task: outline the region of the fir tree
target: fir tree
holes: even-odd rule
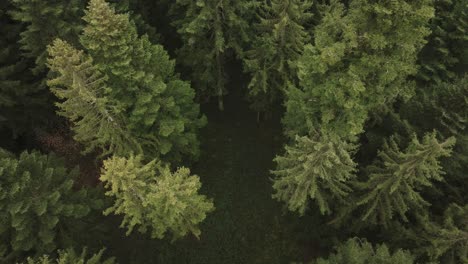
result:
[[[154,160],[144,165],[141,156],[131,156],[127,159],[114,156],[105,161],[100,178],[109,190],[106,195],[115,197],[115,204],[103,213],[108,214],[112,213],[125,215],[121,227],[127,227],[127,234],[131,233],[135,227],[143,233],[150,231],[152,238],[163,238],[169,231],[175,240],[190,233],[198,237],[201,232],[198,227],[199,223],[205,219],[206,214],[214,210],[213,203],[203,195],[198,194],[201,184],[197,176],[191,176],[189,170],[183,167],[172,173],[168,167],[158,163]]]
[[[88,199],[86,189],[81,188],[77,190],[73,188],[74,180],[78,173],[77,169],[71,170],[65,169],[64,160],[60,159],[53,154],[43,155],[34,151],[30,153],[24,152],[17,158],[1,149],[0,154],[0,236],[1,240],[0,247],[0,255],[5,257],[4,261],[10,260],[22,252],[32,252],[36,254],[49,253],[57,248],[59,240],[58,231],[65,232],[69,219],[85,217],[99,201],[92,201]]]
[[[81,251],[83,252],[79,255],[71,248],[64,250],[58,250],[58,258],[54,259],[47,255],[41,257],[35,258],[28,258],[24,264],[84,264],[115,264],[114,258],[103,259],[104,248],[97,253],[89,257],[88,256],[86,248]]]
[[[468,45],[468,4],[463,0],[445,0],[441,1],[435,1],[435,16],[431,23],[431,28],[432,32],[429,37],[429,41],[419,56],[419,63],[421,66],[417,76],[421,80],[428,84],[435,83],[440,83],[454,80],[459,73],[463,73],[467,71],[468,63],[468,53],[466,49]]]
[[[358,206],[362,206],[364,210],[362,220],[366,221],[373,224],[381,224],[387,227],[397,214],[403,221],[408,221],[406,214],[411,209],[414,213],[430,205],[420,194],[422,188],[432,186],[432,181],[441,181],[443,172],[438,158],[449,156],[452,148],[455,143],[455,138],[452,137],[440,143],[437,139],[435,133],[425,135],[421,143],[415,136],[405,150],[401,151],[396,141],[392,138],[384,144],[383,148],[378,154],[379,159],[373,164],[366,169],[369,173],[368,181],[357,183],[358,188],[365,192],[357,203]]]
[[[364,263],[395,264],[411,264],[415,263],[415,257],[408,251],[399,249],[391,253],[387,245],[383,244],[375,246],[366,241],[357,238],[353,238],[340,245],[335,249],[336,253],[331,254],[328,258],[325,259],[321,258],[316,261],[317,264],[360,264]]]
[[[10,131],[13,137],[15,138],[41,123],[39,116],[44,117],[45,113],[41,110],[46,106],[40,92],[28,68],[32,64],[30,60],[21,57],[20,47],[18,43],[23,26],[21,24],[14,21],[8,16],[7,11],[12,9],[11,1],[2,1],[0,4],[0,34],[3,38],[0,38],[0,47],[2,47],[0,54],[0,106],[1,110],[0,117],[0,129],[4,129]]]
[[[390,106],[397,97],[407,98],[413,94],[412,84],[406,79],[417,72],[416,55],[422,47],[429,32],[427,26],[428,20],[434,15],[430,0],[408,1],[404,0],[390,1],[372,1],[356,0],[351,2],[346,12],[343,4],[334,1],[325,11],[321,22],[314,30],[314,45],[307,45],[298,64],[299,88],[291,87],[287,93],[285,123],[287,134],[292,138],[296,135],[304,135],[312,129],[320,127],[345,139],[352,139],[362,131],[369,112]]]
[[[134,138],[123,122],[123,118],[118,108],[114,103],[109,101],[106,96],[109,89],[106,83],[106,78],[102,74],[93,64],[92,59],[81,51],[80,52],[64,41],[58,39],[48,48],[50,56],[48,63],[51,72],[57,76],[47,82],[52,91],[63,102],[58,102],[57,105],[60,110],[59,114],[69,119],[73,124],[72,128],[75,133],[74,138],[85,145],[85,152],[89,152],[97,148],[101,149],[104,155],[110,154],[125,155],[132,152],[141,153],[140,139]]]
[[[453,194],[458,197],[457,202],[462,204],[466,202],[464,191],[467,187],[466,174],[468,170],[468,108],[465,106],[468,105],[468,74],[460,78],[455,78],[452,83],[443,82],[419,88],[415,97],[401,107],[399,113],[403,118],[408,119],[413,126],[414,130],[421,134],[427,131],[436,130],[444,137],[448,137],[453,136],[457,138],[457,142],[453,149],[450,159],[446,159],[442,162],[447,173],[446,179],[448,190],[446,187],[445,196]]]
[[[251,74],[251,79],[249,84],[251,101],[253,102],[253,108],[258,111],[266,111],[283,94],[289,82],[295,84],[297,81],[297,75],[295,67],[297,61],[310,37],[304,26],[308,23],[312,16],[311,10],[312,2],[308,0],[274,0],[270,2],[265,1],[259,9],[260,22],[256,25],[257,30],[256,34],[257,36],[253,42],[251,50],[247,51],[244,57],[245,70]]]
[[[82,23],[80,19],[84,5],[84,0],[52,0],[48,1],[34,0],[11,0],[16,8],[11,11],[12,17],[16,20],[26,25],[26,29],[21,34],[20,44],[25,56],[36,61],[36,65],[32,71],[37,75],[43,77],[46,71],[47,47],[55,38],[59,37],[75,44],[80,31]]]
[[[149,139],[143,143],[143,148],[146,154],[152,157],[167,156],[175,160],[180,159],[181,155],[198,156],[198,148],[197,131],[206,121],[199,116],[199,106],[193,102],[194,92],[188,83],[180,80],[174,72],[175,62],[171,60],[162,46],[152,44],[146,35],[139,37],[134,23],[129,20],[128,14],[116,14],[114,9],[103,0],[90,0],[84,19],[87,23],[80,41],[93,59],[95,67],[108,76],[109,100],[115,102],[117,108],[124,115],[127,126],[136,137]]]
[[[192,69],[192,78],[200,94],[207,97],[214,96],[218,96],[218,105],[220,110],[224,110],[223,97],[227,93],[225,85],[226,79],[225,61],[229,50],[233,50],[238,56],[242,54],[244,44],[249,38],[247,30],[248,24],[246,19],[253,10],[249,8],[256,3],[249,4],[247,1],[229,0],[217,1],[219,0],[201,0],[197,1],[185,0],[177,0],[175,4],[175,9],[180,8],[184,14],[180,20],[173,22],[183,41],[183,45],[179,52],[179,61],[186,66]]]
[[[336,201],[343,203],[345,198],[351,190],[347,183],[353,178],[353,174],[356,165],[351,158],[349,153],[353,152],[355,148],[352,144],[346,143],[335,137],[324,135],[315,135],[311,137],[297,137],[294,146],[286,146],[286,153],[282,156],[277,156],[275,160],[277,164],[277,169],[271,172],[276,176],[273,182],[273,187],[275,191],[273,197],[281,201],[286,202],[289,210],[298,212],[303,214],[308,204],[308,198],[315,199],[322,214],[329,214],[331,211],[331,204],[336,204]]]
[[[422,241],[421,249],[424,249],[429,256],[431,260],[435,261],[440,258],[441,263],[453,264],[458,263],[468,263],[468,205],[463,206],[463,207],[456,204],[450,204],[445,211],[440,223],[434,222],[425,214],[419,221],[422,225],[421,229],[418,228],[416,232],[413,232],[414,241]]]

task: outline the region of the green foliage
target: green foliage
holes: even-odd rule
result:
[[[197,176],[191,176],[189,169],[181,167],[172,174],[168,166],[161,165],[154,160],[144,165],[141,156],[131,156],[127,159],[114,156],[105,161],[100,178],[109,190],[106,195],[115,197],[115,204],[106,210],[105,214],[115,213],[125,215],[121,227],[126,227],[128,236],[136,226],[140,232],[145,233],[150,229],[153,238],[163,238],[167,232],[172,233],[174,240],[191,233],[198,237],[201,232],[197,225],[206,218],[206,214],[214,210],[213,203],[203,195],[198,194],[201,184]]]
[[[361,264],[365,263],[392,264],[411,264],[415,263],[415,258],[408,251],[399,249],[392,253],[385,244],[374,246],[365,240],[363,241],[357,238],[353,238],[340,245],[336,249],[336,253],[332,254],[326,259],[319,259],[315,262],[318,264]]]
[[[78,142],[82,142],[86,147],[85,152],[93,151],[96,148],[102,149],[104,155],[112,153],[122,155],[132,152],[141,153],[141,148],[139,142],[132,136],[123,123],[123,118],[118,109],[113,103],[107,100],[106,95],[109,89],[106,84],[106,79],[99,70],[96,69],[91,58],[82,52],[77,50],[64,41],[57,39],[53,43],[48,49],[50,56],[48,63],[50,69],[57,77],[48,81],[51,90],[59,99],[63,101],[56,104],[60,110],[59,114],[69,119],[73,124],[72,128],[75,133],[74,137]]]
[[[435,133],[430,133],[425,136],[421,143],[415,136],[404,151],[401,151],[396,141],[393,137],[387,142],[385,142],[382,149],[378,154],[379,159],[367,168],[369,174],[367,182],[358,182],[356,187],[365,193],[356,204],[364,207],[363,220],[373,224],[381,224],[387,227],[396,214],[404,221],[408,221],[406,214],[410,209],[414,214],[419,208],[419,211],[430,204],[421,196],[420,191],[422,188],[432,186],[432,181],[441,181],[443,172],[438,158],[450,156],[451,151],[456,139],[452,137],[440,143],[437,139]]]
[[[289,210],[298,212],[302,215],[307,207],[309,198],[315,199],[318,204],[321,213],[326,214],[331,212],[330,206],[338,202],[345,203],[344,199],[352,189],[347,184],[353,178],[356,165],[349,155],[354,152],[355,146],[349,143],[342,141],[338,138],[330,136],[317,134],[311,137],[297,137],[294,146],[286,146],[286,153],[282,156],[277,156],[275,160],[277,164],[277,169],[271,172],[276,176],[273,182],[273,187],[276,193],[272,196],[281,201],[286,202]]]
[[[460,73],[466,72],[468,68],[468,52],[466,48],[468,45],[468,4],[463,0],[440,0],[435,2],[435,16],[431,23],[431,28],[432,32],[429,38],[428,44],[424,48],[419,57],[421,67],[417,77],[428,84],[433,83],[439,83],[453,80]]]
[[[419,120],[413,115],[412,122],[418,122],[417,127],[423,130],[436,129],[444,135],[449,136],[453,135],[458,137],[463,135],[467,130],[468,122],[468,110],[466,106],[468,103],[468,73],[467,75],[455,79],[450,83],[446,82],[423,88],[416,98],[414,103],[419,103],[424,107],[423,111],[427,111],[432,116],[428,116],[423,120]],[[411,108],[410,113],[415,114]],[[418,109],[413,109],[417,111]]]
[[[312,14],[310,10],[313,2],[309,0],[274,0],[270,2],[265,1],[259,9],[260,22],[256,25],[256,36],[252,44],[252,49],[245,53],[244,64],[245,70],[250,73],[251,79],[248,86],[253,108],[258,111],[265,111],[283,94],[287,87],[288,83],[297,83],[297,75],[295,67],[296,62],[302,53],[305,45],[310,39],[309,34],[304,27],[311,18]]]
[[[451,83],[445,82],[423,87],[417,90],[417,95],[400,109],[400,114],[403,118],[408,119],[416,131],[421,134],[426,131],[437,130],[444,137],[456,136],[457,141],[450,159],[443,160],[443,164],[447,173],[446,180],[449,184],[450,193],[458,196],[459,203],[463,203],[467,202],[464,193],[467,187],[468,155],[468,106],[468,74],[462,77],[454,79]]]
[[[422,247],[430,257],[432,261],[441,258],[441,263],[453,264],[458,263],[468,263],[468,205],[460,206],[456,204],[450,204],[446,210],[440,223],[434,222],[429,219],[426,214],[420,221],[422,228],[414,233],[413,234],[416,241],[422,240],[426,245]]]
[[[284,120],[287,135],[292,138],[296,135],[304,135],[312,129],[319,127],[323,130],[332,132],[346,139],[352,139],[362,131],[369,112],[389,106],[399,97],[407,98],[413,94],[412,83],[407,81],[407,77],[416,73],[416,55],[425,42],[424,38],[430,33],[426,23],[434,15],[430,0],[403,1],[373,1],[355,0],[350,3],[346,12],[343,5],[334,1],[325,11],[321,22],[314,30],[314,45],[307,45],[298,64],[299,88],[291,87],[287,94],[286,106],[287,110]]]
[[[251,6],[256,4],[247,1],[231,0],[220,1],[216,0],[177,0],[174,4],[174,9],[180,9],[183,14],[182,18],[174,22],[178,32],[182,38],[183,44],[182,48],[178,51],[179,61],[184,65],[192,70],[192,78],[199,93],[205,97],[218,96],[218,101],[219,109],[223,111],[223,96],[227,92],[225,86],[226,80],[225,60],[227,56],[227,50],[233,50],[238,56],[242,55],[243,47],[249,38],[247,29],[249,25],[246,19],[252,11]]]
[[[102,256],[104,252],[104,248],[97,253],[88,258],[87,255],[87,250],[83,249],[81,254],[79,255],[71,248],[64,250],[58,250],[58,257],[54,260],[50,258],[51,257],[47,255],[37,258],[28,258],[24,264],[114,264],[115,262],[113,258],[105,259],[107,260],[102,260]]]
[[[38,254],[51,252],[56,249],[59,240],[57,233],[64,230],[68,219],[85,217],[90,211],[90,207],[100,201],[88,201],[86,189],[77,190],[73,188],[74,180],[78,173],[78,169],[70,170],[65,168],[64,161],[53,154],[43,155],[34,151],[30,153],[24,152],[17,158],[3,150],[0,154],[0,227],[0,256],[15,254],[28,251]]]
[[[174,72],[175,62],[169,58],[168,54],[161,45],[152,44],[146,35],[139,37],[134,23],[130,21],[128,14],[116,14],[114,9],[103,0],[90,0],[84,19],[87,23],[81,38],[81,43],[92,58],[95,67],[108,77],[107,83],[109,88],[108,100],[116,104],[116,108],[124,116],[126,125],[135,137],[148,139],[142,143],[145,154],[155,158],[163,156],[178,160],[184,155],[198,157],[198,141],[196,135],[198,129],[206,123],[205,119],[199,117],[199,106],[193,102],[194,92],[188,83],[180,80]]]
[[[16,8],[10,12],[14,19],[26,25],[26,29],[21,34],[20,44],[25,56],[36,61],[36,67],[33,68],[33,72],[38,75],[44,75],[46,68],[47,53],[46,48],[55,38],[59,37],[73,43],[76,42],[78,33],[80,32],[82,23],[80,19],[84,4],[84,0],[51,0],[47,1],[37,0],[10,0]]]
[[[0,117],[0,128],[5,128],[10,131],[14,138],[18,136],[42,121],[37,117],[44,113],[40,109],[44,107],[45,100],[42,98],[38,88],[38,84],[33,82],[31,74],[28,69],[30,61],[21,57],[20,47],[17,43],[20,38],[20,34],[23,28],[20,23],[16,23],[8,16],[7,11],[12,9],[12,4],[8,1],[2,1],[0,4],[0,34],[0,45],[1,49],[0,54],[0,106],[1,110]]]

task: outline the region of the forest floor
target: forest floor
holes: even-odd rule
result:
[[[201,155],[199,161],[191,167],[192,172],[200,176],[202,184],[202,192],[214,200],[216,210],[207,216],[206,220],[201,225],[202,234],[199,239],[189,237],[172,243],[168,240],[151,240],[148,235],[133,234],[126,238],[123,232],[114,233],[111,241],[107,242],[108,254],[116,256],[119,263],[212,264],[289,263],[294,260],[300,261],[317,254],[305,249],[315,247],[303,241],[310,239],[310,231],[306,236],[304,221],[311,223],[310,219],[293,214],[285,214],[281,204],[272,199],[271,175],[269,172],[274,166],[272,159],[282,148],[282,134],[280,122],[278,117],[260,123],[256,123],[256,114],[250,111],[247,104],[235,96],[227,96],[224,112],[218,111],[214,104],[203,105],[203,111],[208,117],[208,124],[201,132]]]

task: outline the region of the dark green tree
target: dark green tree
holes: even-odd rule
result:
[[[323,18],[314,31],[314,44],[306,46],[303,55],[298,64],[299,87],[292,87],[288,90],[286,104],[287,111],[284,120],[287,134],[293,139],[296,135],[305,135],[312,129],[320,128],[332,132],[345,139],[355,139],[356,135],[362,132],[370,111],[374,111],[391,106],[397,97],[408,98],[413,94],[412,84],[406,78],[417,73],[416,57],[425,42],[425,37],[429,34],[428,21],[434,15],[430,0],[412,0],[380,1],[353,0],[347,9],[337,1],[333,1],[324,11]]]
[[[106,210],[105,214],[115,213],[125,215],[121,227],[126,227],[128,235],[136,228],[143,233],[150,232],[153,238],[162,238],[169,232],[175,240],[190,233],[198,237],[201,232],[198,226],[214,208],[213,203],[203,195],[198,194],[201,184],[197,175],[190,175],[189,169],[182,167],[172,173],[168,167],[154,160],[148,163],[144,164],[141,156],[131,156],[127,158],[113,157],[105,160],[100,179],[109,190],[106,195],[115,197],[115,204]]]
[[[136,137],[149,139],[142,143],[145,154],[155,158],[162,156],[177,160],[183,155],[197,157],[198,151],[197,130],[205,124],[205,119],[200,117],[198,105],[193,102],[194,93],[188,82],[181,81],[174,71],[175,64],[161,45],[152,44],[146,35],[139,37],[135,25],[129,18],[129,14],[117,14],[113,8],[103,0],[90,0],[84,19],[87,23],[81,38],[81,43],[92,58],[95,67],[108,77],[107,84],[110,89],[108,94],[109,100],[115,103],[119,113],[123,114],[127,126]]]
[[[50,56],[48,61],[48,65],[51,71],[51,75],[56,77],[49,80],[48,84],[52,91],[57,97],[61,101],[56,104],[60,110],[58,114],[64,116],[72,122],[72,128],[75,140],[84,144],[86,153],[92,151],[97,148],[103,151],[102,155],[114,154],[121,155],[126,155],[132,152],[138,153],[142,153],[140,142],[144,142],[144,139],[134,138],[130,131],[125,125],[124,118],[115,104],[106,97],[109,92],[105,76],[94,66],[91,58],[64,41],[57,39],[53,43],[48,49]]]
[[[18,43],[23,27],[21,24],[11,19],[7,12],[13,8],[9,0],[0,2],[0,36],[0,47],[2,47],[0,54],[0,130],[4,129],[10,132],[13,138],[22,134],[41,123],[39,116],[43,116],[44,111],[41,111],[45,103],[38,88],[38,86],[28,68],[32,64],[30,60],[21,57],[20,45]]]
[[[85,1],[81,0],[52,0],[48,1],[34,0],[10,0],[16,8],[11,11],[12,17],[26,26],[25,30],[21,34],[21,38],[19,42],[24,53],[25,57],[32,59],[37,63],[32,72],[43,78],[46,71],[47,47],[54,39],[59,37],[72,43],[77,43],[77,37],[83,25],[81,18]]]
[[[441,263],[453,264],[458,263],[468,263],[468,205],[462,206],[455,204],[450,204],[439,221],[435,222],[432,218],[430,220],[427,214],[420,218],[419,221],[423,227],[411,231],[415,242],[420,242],[421,249],[429,256],[431,260],[435,261],[439,259]]]
[[[344,243],[336,247],[336,253],[331,254],[327,259],[320,258],[314,263],[321,264],[361,264],[365,263],[392,264],[411,264],[415,263],[415,257],[408,251],[400,249],[397,250],[392,253],[389,249],[387,245],[383,244],[375,246],[364,240],[353,238],[348,240]]]
[[[468,74],[460,78],[456,78],[450,83],[444,82],[419,88],[415,97],[401,107],[399,113],[402,118],[409,120],[413,128],[418,134],[422,134],[428,131],[437,130],[444,137],[454,136],[457,140],[450,158],[443,161],[444,167],[447,173],[445,177],[445,197],[449,196],[456,198],[456,202],[462,204],[467,202],[466,197],[464,193],[467,187],[468,155],[468,106]]]
[[[421,80],[427,84],[451,81],[460,73],[468,72],[468,52],[466,48],[468,45],[468,4],[463,0],[441,0],[435,2],[435,16],[431,23],[431,33],[427,44],[419,56],[420,69],[417,76]]]
[[[183,41],[183,45],[179,52],[179,62],[186,66],[192,70],[192,79],[200,95],[206,97],[217,96],[219,109],[224,110],[223,97],[227,93],[225,85],[226,81],[226,74],[225,65],[228,51],[234,51],[237,56],[241,56],[243,51],[244,44],[249,40],[248,23],[246,19],[252,11],[253,2],[234,0],[199,0],[195,1],[189,0],[176,0],[174,9],[179,11],[183,14],[181,19],[174,22],[174,24]]]
[[[408,221],[406,214],[410,209],[414,215],[418,210],[423,212],[426,207],[430,205],[421,195],[421,189],[433,186],[431,181],[441,181],[444,173],[440,164],[439,158],[450,156],[451,151],[456,139],[452,137],[440,143],[435,133],[430,133],[425,136],[421,143],[415,136],[403,152],[394,138],[384,143],[383,148],[379,151],[377,160],[367,168],[369,174],[367,182],[357,182],[356,187],[364,192],[363,196],[357,201],[357,205],[362,207],[363,212],[362,220],[372,224],[381,224],[387,228],[393,219],[394,220],[395,215],[405,222]]]
[[[87,198],[87,190],[83,188],[74,188],[74,180],[77,176],[79,169],[68,170],[64,165],[64,161],[53,154],[43,155],[35,151],[30,153],[24,152],[17,158],[12,154],[0,149],[0,249],[0,256],[5,257],[4,261],[9,262],[23,252],[30,252],[34,254],[48,253],[56,249],[60,242],[60,233],[72,227],[67,226],[67,220],[86,217],[92,208],[100,201],[93,201]]]
[[[338,137],[316,134],[309,137],[297,137],[293,146],[286,146],[286,153],[282,156],[277,156],[275,160],[277,164],[277,169],[271,172],[276,176],[273,182],[273,188],[275,191],[274,198],[286,203],[289,210],[298,212],[302,215],[307,207],[309,198],[314,199],[318,205],[319,209],[322,214],[328,214],[332,211],[331,206],[340,203],[345,203],[345,198],[352,190],[349,185],[349,181],[353,179],[356,165],[349,154],[355,151],[355,145],[341,141]]]
[[[102,256],[104,252],[104,248],[97,253],[89,257],[88,256],[86,248],[82,250],[82,254],[78,254],[71,248],[64,250],[58,250],[58,257],[54,259],[47,255],[41,257],[35,258],[28,258],[24,264],[114,264],[115,262],[113,258],[106,259],[104,260]]]
[[[310,37],[305,27],[312,17],[311,9],[312,1],[308,0],[273,0],[263,2],[259,9],[259,22],[255,25],[256,31],[256,36],[252,44],[252,49],[246,52],[244,58],[244,66],[246,71],[250,73],[251,77],[248,87],[253,109],[259,111],[266,111],[282,96],[289,83],[297,84],[297,71],[295,65]]]

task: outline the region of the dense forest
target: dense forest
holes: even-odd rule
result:
[[[394,264],[468,264],[468,58],[468,0],[0,0],[0,263],[47,264],[112,264],[119,263],[208,264],[213,263]]]

